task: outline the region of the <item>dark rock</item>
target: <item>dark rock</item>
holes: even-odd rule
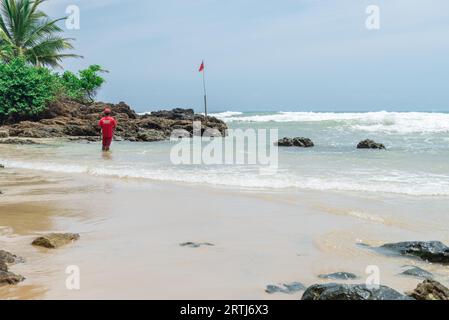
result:
[[[37,246],[43,247],[51,249],[55,249],[61,247],[65,245],[73,242],[80,239],[80,234],[66,233],[59,234],[55,233],[45,235],[36,239],[32,242],[32,245]]]
[[[326,284],[322,285],[315,285],[308,288],[304,294],[301,300],[413,300],[413,299],[385,286],[381,286],[377,289],[369,288],[365,285],[355,285],[333,284]]]
[[[340,280],[350,280],[357,279],[357,277],[355,274],[344,272],[336,272],[338,273],[334,273],[325,275],[319,275],[319,278],[323,279]]]
[[[26,261],[22,258],[10,253],[0,249],[0,286],[5,285],[14,285],[26,279],[22,275],[17,275],[8,271],[8,266],[16,264],[25,262]]]
[[[423,283],[419,284],[417,288],[412,292],[407,295],[417,300],[449,300],[449,289],[438,282],[433,280],[427,279]]]
[[[303,291],[307,288],[304,285],[298,282],[295,282],[290,284],[274,285],[268,285],[266,288],[265,292],[269,294],[281,293],[286,294],[293,294],[302,291]]]
[[[375,141],[367,139],[359,143],[357,147],[359,149],[378,149],[385,150],[386,148],[383,144],[379,143],[376,143]]]
[[[25,280],[25,279],[23,276],[14,274],[14,273],[9,272],[0,270],[0,286],[5,285],[15,285]]]
[[[181,248],[182,247],[199,248],[203,246],[214,246],[214,244],[209,243],[205,242],[207,243],[197,243],[191,242],[187,242],[185,243],[180,244]]]
[[[0,169],[4,169],[6,167],[2,164],[0,164]]]
[[[0,262],[4,262],[5,264],[10,265],[22,263],[26,262],[25,261],[25,259],[3,250],[0,250]]]
[[[209,129],[216,129],[222,136],[226,136],[227,124],[214,117],[208,117],[206,122],[204,115],[195,115],[192,109],[176,109],[169,111],[161,111],[141,116],[135,113],[129,106],[122,102],[118,104],[95,103],[91,105],[85,105],[69,100],[61,100],[52,104],[46,112],[37,119],[30,119],[8,124],[0,128],[3,131],[8,131],[10,137],[31,138],[64,138],[85,139],[89,141],[98,141],[101,133],[98,122],[106,105],[112,110],[113,115],[118,121],[117,135],[128,141],[146,141],[151,142],[169,139],[173,130],[180,129],[193,132],[193,120],[201,122],[201,133]],[[22,141],[10,140],[10,143],[23,143]]]
[[[421,268],[414,266],[408,266],[409,268],[401,273],[401,275],[410,276],[423,279],[433,279],[433,274]]]
[[[287,137],[279,140],[275,145],[282,147],[294,147],[309,148],[314,147],[314,144],[311,139],[298,137],[296,138],[287,138]]]
[[[153,112],[152,111],[151,116],[160,118],[164,118],[172,120],[193,120],[194,118],[194,110],[192,109],[184,109],[178,108],[170,111],[163,111]]]
[[[19,145],[32,145],[37,144],[35,141],[27,139],[6,139],[4,140],[0,140],[0,144],[4,144]]]
[[[152,129],[148,130],[144,130],[138,133],[137,137],[137,141],[148,142],[154,142],[166,140],[166,138],[165,134],[159,131]]]
[[[394,243],[386,244],[378,248],[380,252],[390,254],[396,254],[406,256],[413,256],[421,258],[422,260],[434,263],[438,263],[449,264],[449,247],[438,241],[422,242],[416,242],[408,242]]]
[[[9,136],[9,132],[4,130],[0,130],[0,138],[8,138]]]

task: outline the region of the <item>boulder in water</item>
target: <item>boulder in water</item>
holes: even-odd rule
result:
[[[365,285],[356,285],[334,284],[320,284],[311,286],[307,289],[302,298],[302,300],[413,300],[413,299],[390,288],[385,286],[381,286],[377,288],[370,288]]]
[[[335,272],[337,273],[319,275],[318,277],[322,279],[324,279],[331,280],[329,279],[336,280],[350,280],[357,279],[357,276],[354,274],[346,272]]]
[[[378,248],[380,252],[396,254],[406,256],[415,256],[427,262],[449,264],[449,248],[441,242],[437,241],[433,241],[425,242],[416,241],[414,242],[408,242],[392,243],[386,244]]]
[[[294,282],[289,284],[275,285],[268,285],[265,291],[266,293],[271,294],[279,293],[288,294],[293,294],[302,291],[303,291],[307,288],[304,285],[298,282]]]
[[[73,242],[80,239],[80,235],[79,234],[67,233],[51,233],[53,234],[49,234],[39,237],[32,242],[32,245],[51,249],[55,249],[63,246]]]
[[[19,283],[25,280],[25,279],[23,276],[15,274],[11,272],[5,271],[0,270],[0,286],[5,285],[14,285]]]
[[[294,147],[309,148],[314,147],[314,144],[311,139],[301,137],[293,138],[289,138],[285,137],[287,138],[280,139],[275,145],[282,147]]]
[[[368,139],[363,141],[362,141],[358,144],[357,148],[360,149],[376,149],[385,150],[386,148],[383,144],[375,142],[375,141]]]
[[[25,262],[26,261],[22,258],[3,250],[0,250],[0,286],[5,285],[14,285],[26,279],[22,276],[9,272],[8,267],[10,265],[12,265]]]
[[[401,275],[424,279],[433,279],[433,274],[423,269],[416,266],[408,266],[408,269],[402,272]]]

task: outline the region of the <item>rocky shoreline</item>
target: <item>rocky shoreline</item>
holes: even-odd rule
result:
[[[222,135],[226,134],[227,126],[224,122],[213,117],[207,117],[197,114],[191,109],[176,109],[169,111],[160,111],[149,114],[140,115],[124,102],[117,104],[111,104],[98,102],[91,105],[85,105],[69,100],[54,102],[46,112],[37,119],[29,119],[14,123],[7,123],[0,127],[0,143],[13,144],[33,144],[31,139],[54,138],[67,138],[73,141],[79,140],[98,141],[101,133],[98,122],[105,107],[109,107],[112,111],[119,124],[116,134],[116,139],[138,142],[150,142],[168,140],[174,130],[184,130],[193,135],[193,121],[201,122],[203,132],[207,129],[217,129]]]

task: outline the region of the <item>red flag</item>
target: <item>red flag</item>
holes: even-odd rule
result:
[[[203,61],[200,67],[199,72],[203,72],[205,68],[204,61]]]

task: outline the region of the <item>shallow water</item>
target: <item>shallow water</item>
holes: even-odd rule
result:
[[[103,156],[98,152],[99,144],[71,143],[52,143],[46,146],[27,146],[6,149],[0,145],[0,162],[12,167],[70,173],[86,173],[99,176],[112,176],[204,184],[234,188],[238,188],[330,190],[392,193],[419,196],[449,196],[449,120],[449,114],[439,113],[391,113],[385,112],[367,113],[253,113],[247,114],[227,112],[215,115],[227,121],[231,129],[278,129],[280,137],[290,137],[303,136],[311,138],[317,146],[311,149],[279,148],[278,168],[276,174],[260,174],[267,167],[261,164],[251,165],[175,165],[171,163],[170,153],[176,142],[144,143],[114,142],[112,155]],[[368,138],[386,144],[388,151],[355,150],[358,142]],[[246,156],[254,152],[241,147],[235,151]]]

